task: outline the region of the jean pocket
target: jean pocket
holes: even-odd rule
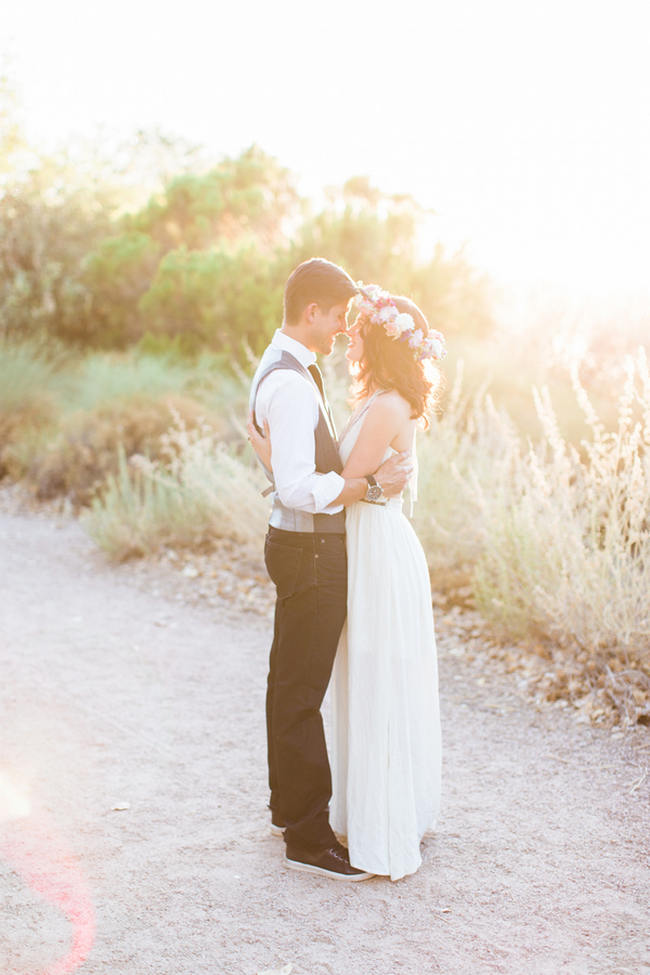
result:
[[[285,599],[309,587],[313,581],[312,554],[304,551],[301,547],[286,545],[271,539],[267,538],[264,551],[265,563],[269,575],[276,588],[278,599]]]

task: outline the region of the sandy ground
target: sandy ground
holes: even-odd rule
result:
[[[445,755],[443,812],[438,831],[423,842],[423,865],[416,875],[394,884],[382,878],[348,886],[286,870],[282,844],[267,832],[263,707],[269,620],[231,601],[191,601],[191,580],[161,566],[110,568],[73,520],[0,510],[0,667],[0,814],[0,974],[81,972],[90,975],[250,975],[266,971],[308,975],[479,975],[486,972],[519,975],[639,975],[650,972],[648,751],[638,733],[624,736],[580,724],[562,707],[536,708],[524,700],[514,679],[483,674],[465,662],[454,630],[439,629]]]

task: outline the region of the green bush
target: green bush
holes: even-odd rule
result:
[[[64,162],[42,160],[39,165],[25,175],[5,183],[0,194],[0,334],[15,338],[45,332],[49,335],[68,341],[82,341],[87,334],[89,293],[82,279],[83,260],[109,231],[111,214],[114,204],[102,187],[89,183]]]
[[[193,338],[196,351],[206,347],[242,361],[248,348],[261,352],[272,331],[280,323],[282,312],[282,286],[274,282],[272,264],[251,244],[234,253],[223,250],[190,251],[183,247],[169,253],[161,261],[150,289],[140,300],[139,307],[148,329],[153,333],[173,337],[181,334],[186,341]]]
[[[85,335],[85,340],[108,347],[123,346],[140,338],[145,330],[138,311],[138,301],[147,290],[155,274],[160,254],[160,246],[146,234],[138,232],[130,232],[103,240],[85,259],[83,270],[83,282],[90,296],[87,319],[89,325]]]
[[[243,238],[255,237],[265,249],[282,243],[284,221],[295,216],[299,202],[291,174],[274,159],[253,145],[236,158],[225,157],[218,165],[205,173],[185,173],[171,180],[162,193],[153,197],[145,208],[125,220],[128,228],[145,233],[158,242],[165,253],[182,245],[191,250],[208,250],[220,244],[233,247]]]
[[[421,305],[433,324],[445,331],[483,332],[491,326],[486,289],[459,252],[450,256],[439,245],[429,257],[421,259],[418,235],[427,215],[410,197],[381,194],[362,178],[350,179],[321,212],[309,214],[307,203],[298,196],[290,173],[255,145],[236,158],[225,158],[206,172],[185,172],[171,180],[140,209],[127,213],[104,172],[93,180],[64,161],[42,160],[29,175],[6,180],[0,195],[0,330],[8,335],[30,335],[43,331],[76,346],[123,349],[147,335],[177,342],[176,349],[191,357],[207,348],[244,364],[249,349],[258,354],[282,319],[282,293],[288,273],[302,260],[320,254],[343,265],[356,278],[376,281],[394,291],[410,293]]]

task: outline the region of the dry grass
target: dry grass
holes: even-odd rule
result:
[[[617,647],[650,665],[650,512],[650,377],[643,352],[628,363],[627,377],[619,401],[619,424],[616,433],[606,433],[576,377],[575,391],[593,435],[582,442],[580,451],[561,436],[549,398],[542,392],[535,397],[543,434],[541,442],[522,451],[514,448],[502,470],[497,491],[479,490],[484,515],[486,544],[476,570],[476,590],[482,610],[511,629],[538,630],[557,640],[596,650]]]
[[[618,430],[607,433],[575,375],[575,392],[592,435],[576,448],[561,436],[549,396],[543,391],[534,395],[543,435],[539,443],[522,448],[515,444],[490,481],[474,480],[473,484],[481,509],[480,529],[484,547],[474,569],[474,591],[479,609],[506,635],[548,640],[552,645],[555,677],[549,682],[549,695],[558,694],[558,680],[565,694],[577,698],[594,693],[604,708],[614,703],[622,720],[646,722],[650,714],[650,408],[650,379],[644,352],[627,362],[627,373],[618,404]]]
[[[643,352],[627,362],[614,425],[603,422],[574,374],[572,419],[557,416],[545,387],[529,396],[539,427],[536,437],[525,440],[517,417],[494,401],[486,388],[467,391],[461,368],[450,385],[443,414],[419,442],[420,490],[414,521],[429,561],[434,587],[445,590],[446,603],[477,605],[496,633],[516,647],[523,666],[534,657],[540,664],[532,676],[542,694],[573,701],[598,715],[615,712],[621,721],[643,723],[649,719],[650,659],[650,382]],[[91,535],[116,560],[167,547],[213,546],[218,539],[232,539],[238,546],[260,545],[269,504],[260,497],[261,477],[241,456],[247,377],[219,374],[215,360],[202,360],[194,366],[95,355],[79,363],[56,363],[39,348],[20,345],[0,361],[0,379],[11,377],[0,390],[0,471],[25,480],[38,497],[67,496],[76,506],[93,503],[84,520]],[[326,366],[329,394],[342,416],[348,384],[334,358]],[[580,443],[570,442],[568,428],[589,431]],[[170,403],[177,417],[170,431]]]

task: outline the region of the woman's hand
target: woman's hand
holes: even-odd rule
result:
[[[375,478],[387,497],[399,496],[414,473],[415,468],[411,452],[407,450],[395,454],[382,464],[375,472]]]
[[[268,422],[264,419],[263,423],[264,433],[262,436],[256,428],[253,419],[253,414],[251,413],[246,427],[249,441],[255,452],[262,463],[267,469],[271,470],[271,446]]]

